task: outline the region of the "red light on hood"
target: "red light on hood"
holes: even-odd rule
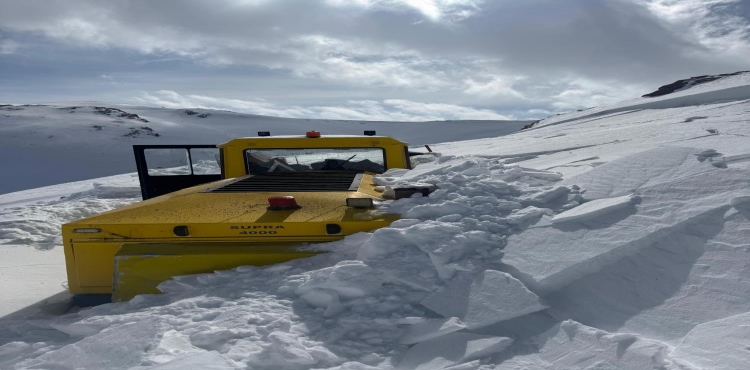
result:
[[[267,210],[286,210],[297,209],[301,208],[296,202],[295,198],[292,196],[274,196],[268,198],[269,205]]]

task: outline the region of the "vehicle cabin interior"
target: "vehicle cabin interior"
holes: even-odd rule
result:
[[[383,150],[379,148],[311,148],[299,149],[249,149],[245,151],[247,174],[254,174],[274,172],[326,170],[384,173],[385,168],[385,158]]]

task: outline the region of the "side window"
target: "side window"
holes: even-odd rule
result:
[[[200,175],[221,174],[219,148],[192,148],[190,151],[190,157],[192,161],[192,168],[193,174]]]
[[[168,149],[164,148],[157,149],[145,149],[144,154],[148,171],[148,175],[159,176],[190,175],[191,171],[187,149],[183,148]]]

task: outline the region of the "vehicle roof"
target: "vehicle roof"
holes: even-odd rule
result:
[[[334,135],[324,134],[326,135],[321,134],[320,138],[381,138],[391,138],[387,136],[375,135]],[[273,136],[261,136],[241,137],[236,139],[263,139],[286,138],[309,138],[305,135],[277,135]]]
[[[322,135],[316,138],[308,137],[304,135],[285,135],[258,137],[242,137],[231,140],[217,146],[219,148],[250,141],[255,142],[271,142],[275,141],[291,143],[294,145],[304,145],[309,144],[312,146],[317,146],[320,144],[329,144],[342,142],[365,143],[369,143],[364,146],[371,146],[372,141],[377,141],[383,143],[407,145],[405,143],[387,136],[350,135]]]

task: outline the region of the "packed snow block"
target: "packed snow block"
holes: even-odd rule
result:
[[[750,195],[745,195],[743,196],[739,196],[731,199],[730,201],[730,205],[738,209],[744,207],[750,207]]]
[[[280,331],[275,331],[268,335],[268,339],[271,344],[270,349],[270,356],[271,363],[281,365],[278,367],[290,367],[296,365],[315,365],[318,361],[300,341],[297,335]]]
[[[462,273],[447,283],[445,287],[431,294],[421,302],[423,306],[447,318],[452,317],[459,317],[466,327],[470,329],[476,329],[534,312],[544,310],[547,306],[541,302],[538,296],[531,292],[518,280],[506,273],[493,270],[486,270],[482,273],[477,275],[469,273]]]
[[[724,370],[747,369],[750,365],[750,352],[749,348],[750,336],[750,312],[698,325],[690,332],[674,350],[671,355],[677,361],[687,363],[698,368],[717,370]]]
[[[560,223],[584,219],[589,219],[635,205],[640,202],[640,197],[633,194],[611,198],[597,199],[580,205],[574,208],[556,215],[551,220],[552,223]]]
[[[125,323],[105,330],[97,334],[86,337],[81,340],[45,354],[25,365],[34,368],[47,368],[51,365],[55,368],[88,369],[128,369],[140,364],[142,358],[145,353],[158,343],[161,330],[156,319],[146,319],[141,321]]]
[[[373,178],[373,182],[378,185],[391,185],[404,182],[408,183],[418,181],[422,178],[432,175],[440,174],[444,174],[452,171],[457,172],[461,172],[476,166],[476,162],[468,159],[462,160],[452,156],[440,157],[436,162],[422,164],[411,170],[407,171],[390,171]]]
[[[391,257],[390,259],[372,260],[367,261],[368,265],[380,272],[385,282],[390,283],[407,286],[413,289],[427,292],[431,291],[435,288],[437,273],[433,264],[429,257],[423,252],[415,248],[403,251],[399,254]]]
[[[510,338],[464,333],[452,333],[441,337],[416,344],[408,350],[397,366],[401,370],[436,370],[443,369],[466,362],[485,357],[501,352],[513,342]]]
[[[576,185],[585,191],[583,195],[586,200],[616,197],[630,193],[635,189],[667,179],[673,178],[687,170],[707,167],[696,160],[696,154],[701,153],[701,149],[686,147],[661,147],[633,154],[599,166],[587,172],[564,180],[561,184],[570,186]]]
[[[181,357],[174,360],[157,366],[141,367],[136,367],[127,370],[138,370],[142,369],[157,370],[187,370],[191,369],[212,370],[235,370],[241,367],[236,366],[229,360],[216,351],[210,351],[201,353],[191,354]]]
[[[307,293],[315,289],[324,289],[337,293],[342,299],[349,299],[364,296],[376,290],[383,284],[383,280],[379,273],[361,261],[348,260],[340,262],[334,266],[317,270],[307,273],[308,280],[297,288],[295,292],[300,295]]]
[[[623,258],[633,255],[642,249],[651,246],[675,232],[681,232],[695,224],[705,222],[704,218],[721,217],[730,206],[730,200],[745,194],[750,171],[735,168],[719,169],[699,164],[679,170],[680,177],[648,180],[648,184],[635,189],[642,202],[638,206],[624,208],[603,214],[581,215],[577,220],[556,224],[537,225],[509,238],[502,261],[510,266],[509,270],[535,293],[542,295],[555,291],[578,279],[595,272]],[[620,200],[611,200],[616,204]]]
[[[371,267],[361,261],[343,261],[334,266],[306,273],[307,280],[295,289],[295,293],[311,306],[325,309],[324,316],[329,317],[334,316],[344,309],[340,301],[364,296],[378,289],[384,282],[383,277]]]
[[[512,370],[533,368],[552,369],[605,369],[630,370],[663,369],[667,368],[666,351],[665,346],[654,341],[650,341],[631,334],[615,334],[589,327],[573,321],[569,320],[557,325],[546,332],[533,339],[539,349],[535,352],[516,356],[494,367],[495,370]]]
[[[672,234],[652,246],[580,279],[551,294],[544,297],[559,317],[576,317],[584,324],[606,330],[619,330],[639,333],[643,336],[674,345],[678,344],[696,325],[744,313],[750,311],[750,286],[747,282],[747,264],[750,259],[750,250],[746,247],[750,236],[750,214],[730,208],[725,213],[717,212],[714,217],[707,218],[678,233]]]
[[[522,202],[527,205],[542,207],[548,204],[557,200],[563,202],[567,200],[567,196],[572,190],[567,186],[555,186],[545,190],[541,191],[537,193],[533,193],[531,196],[522,198]]]
[[[455,317],[445,319],[429,320],[412,324],[402,338],[401,337],[400,343],[405,344],[413,344],[436,338],[443,335],[461,330],[466,327],[459,319]]]

